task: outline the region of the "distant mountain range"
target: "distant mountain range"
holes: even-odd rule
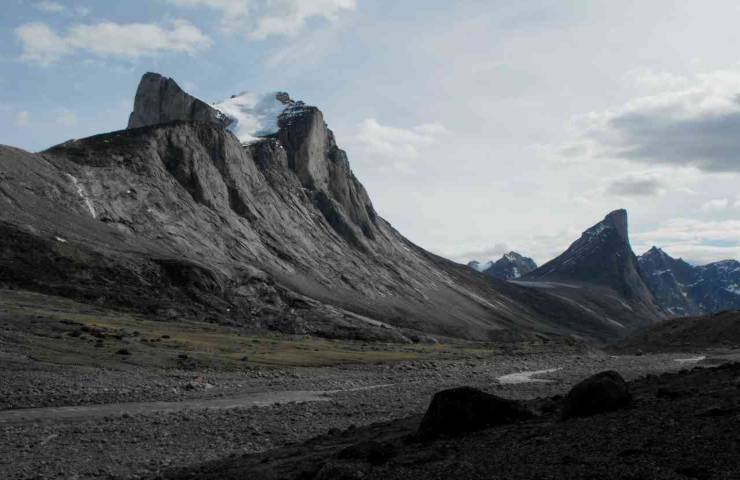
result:
[[[740,262],[733,260],[721,261],[695,267],[680,259],[675,259],[659,248],[653,247],[638,258],[642,276],[660,304],[672,316],[683,316],[714,313],[724,310],[740,309]]]
[[[504,280],[511,280],[516,279],[536,269],[537,265],[531,258],[525,257],[513,251],[505,254],[498,260],[485,262],[471,261],[468,265],[475,270],[485,274],[493,278]]]
[[[496,262],[472,262],[468,264],[471,268],[495,278],[506,280],[519,280],[519,284],[533,286],[547,285],[553,287],[565,285],[598,286],[608,288],[633,305],[638,305],[640,311],[659,312],[672,317],[715,313],[723,310],[740,309],[740,261],[728,260],[695,267],[680,259],[674,259],[656,246],[637,258],[633,252],[629,243],[627,227],[627,213],[623,210],[616,210],[605,217],[603,221],[586,230],[564,253],[538,268],[524,271],[522,260],[528,260],[527,265],[535,265],[531,260],[512,252]]]

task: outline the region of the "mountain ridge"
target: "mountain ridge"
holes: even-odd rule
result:
[[[637,258],[644,278],[660,304],[673,316],[691,316],[716,313],[723,310],[740,309],[740,262],[733,260],[726,260],[695,266],[680,259],[675,259],[659,248],[655,246]]]
[[[11,147],[0,147],[0,202],[0,229],[9,240],[0,255],[0,285],[36,290],[141,311],[163,319],[182,316],[297,334],[400,342],[457,339],[483,341],[577,337],[604,340],[615,334],[600,318],[553,295],[479,277],[467,268],[433,255],[407,240],[378,215],[317,107],[305,106],[279,118],[279,132],[244,145],[221,121],[172,86],[161,89],[162,81],[147,73],[139,86],[132,118],[167,118],[192,111],[180,105],[198,105],[197,119],[182,118],[68,142],[34,155]]]

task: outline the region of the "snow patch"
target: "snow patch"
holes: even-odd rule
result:
[[[67,243],[67,240],[61,237],[57,236],[54,236],[55,240],[61,243]]]
[[[540,383],[549,383],[553,380],[534,378],[532,377],[536,376],[551,373],[561,370],[561,367],[541,370],[520,372],[504,375],[497,378],[498,382],[502,384]]]
[[[70,179],[74,185],[77,191],[78,196],[83,200],[93,218],[97,218],[96,212],[94,208],[93,204],[91,200],[85,191],[83,187],[79,182],[77,178],[70,174],[66,174]]]
[[[212,105],[218,111],[231,122],[227,128],[235,134],[242,144],[247,144],[279,132],[278,121],[281,114],[289,107],[291,102],[278,92],[273,92],[265,94],[257,94],[249,92],[244,92]]]
[[[694,363],[699,362],[706,359],[706,356],[697,356],[699,357],[684,358],[674,359],[674,361],[681,363]]]
[[[494,262],[492,261],[483,262],[483,263],[476,261],[471,261],[469,264],[470,267],[475,270],[479,272],[482,272],[488,269],[492,266]]]

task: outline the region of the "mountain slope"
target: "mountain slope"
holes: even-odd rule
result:
[[[487,341],[548,338],[570,335],[606,340],[615,334],[615,328],[600,316],[556,295],[491,279],[418,248],[377,215],[364,188],[351,171],[345,152],[339,148],[319,109],[292,100],[284,93],[273,94],[285,109],[255,109],[252,103],[232,117],[183,92],[173,80],[147,73],[138,87],[130,129],[63,143],[37,155],[9,147],[0,147],[0,229],[4,241],[0,254],[0,286],[29,289],[142,312],[161,319],[183,316],[290,333],[389,341],[433,341],[432,337]],[[275,118],[263,118],[261,125],[277,125],[277,131],[248,131],[237,138],[230,129],[246,116],[267,111]]]
[[[643,329],[638,329],[617,345],[618,349],[630,352],[638,351],[651,352],[671,351],[675,352],[699,350],[722,347],[737,348],[740,344],[740,311],[725,311],[709,315],[678,318],[671,319]]]
[[[484,273],[490,277],[502,280],[513,280],[529,273],[537,268],[536,263],[530,258],[523,256],[513,251],[503,255],[500,259],[483,263],[476,261],[469,262],[468,266],[477,271]]]
[[[560,294],[583,307],[600,312],[608,319],[624,328],[651,323],[663,317],[663,313],[642,278],[637,260],[631,248],[628,235],[627,214],[625,210],[617,210],[610,213],[600,222],[588,229],[562,254],[522,278],[520,284],[543,288],[556,288]]]

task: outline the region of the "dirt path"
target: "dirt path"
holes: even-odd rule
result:
[[[311,391],[280,391],[252,392],[224,398],[195,399],[171,402],[136,402],[93,405],[33,408],[0,411],[0,425],[52,420],[63,421],[97,419],[112,416],[159,413],[172,413],[186,410],[211,409],[217,410],[241,408],[260,407],[293,403],[299,403],[329,401],[332,394],[370,390],[392,386],[394,384],[382,384],[339,390]]]

